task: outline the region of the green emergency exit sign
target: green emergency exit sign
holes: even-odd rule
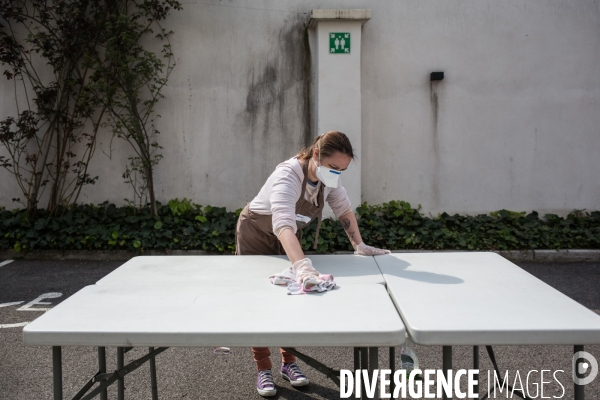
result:
[[[330,54],[349,54],[351,48],[350,37],[350,33],[344,32],[332,32],[329,34],[330,42]]]

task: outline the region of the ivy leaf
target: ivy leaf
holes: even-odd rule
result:
[[[161,221],[157,221],[154,225],[154,229],[158,229],[157,230],[161,229],[163,224],[162,223]]]

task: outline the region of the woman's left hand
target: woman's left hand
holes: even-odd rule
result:
[[[356,249],[354,253],[356,255],[363,255],[370,256],[387,254],[391,254],[392,253],[388,250],[381,249],[366,245],[363,241],[356,248]]]

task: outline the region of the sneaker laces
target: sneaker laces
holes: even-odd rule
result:
[[[260,370],[259,373],[261,386],[265,387],[266,386],[273,386],[273,378],[272,374],[270,370]]]
[[[299,378],[306,378],[306,376],[301,372],[299,368],[295,362],[293,362],[288,364],[288,368],[291,372],[294,378],[294,380],[297,380]]]

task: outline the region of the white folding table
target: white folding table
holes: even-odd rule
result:
[[[443,346],[443,370],[452,370],[452,345],[473,345],[474,369],[479,369],[479,345],[485,345],[495,369],[499,373],[491,345],[574,344],[575,352],[583,351],[585,344],[600,344],[600,317],[497,254],[482,252],[445,252],[441,253],[402,253],[373,257],[346,255],[318,255],[310,256],[319,272],[333,274],[339,286],[336,290],[322,294],[287,296],[284,288],[271,285],[266,278],[290,265],[285,256],[172,256],[135,257],[93,285],[86,287],[25,327],[23,333],[25,344],[53,346],[55,399],[62,398],[61,345],[93,345],[99,347],[99,373],[86,384],[75,398],[87,399],[98,393],[105,396],[107,384],[119,381],[119,398],[123,398],[123,377],[147,360],[151,364],[153,398],[157,398],[154,357],[169,346],[354,346],[355,369],[377,369],[377,347],[390,347],[390,369],[394,370],[394,346],[404,343],[406,331],[416,344]],[[333,310],[316,331],[295,319],[284,319],[276,325],[263,327],[252,316],[265,304],[271,304],[273,315],[285,315],[291,309]],[[123,353],[132,346],[149,346],[150,354],[124,366]],[[117,346],[118,372],[106,374],[104,346]],[[308,363],[331,378],[334,371],[313,360]],[[575,400],[584,400],[584,386],[575,385]],[[84,397],[84,393],[96,382],[101,384]]]
[[[354,346],[355,368],[378,368],[377,347],[395,347],[405,342],[406,333],[402,322],[385,288],[383,278],[373,258],[350,255],[309,256],[320,273],[332,273],[339,287],[329,292],[306,295],[287,295],[284,287],[272,285],[267,278],[291,265],[285,256],[171,256],[135,257],[93,285],[85,287],[25,327],[23,331],[23,342],[28,345],[47,345],[53,347],[54,399],[62,399],[62,373],[61,346],[77,345],[98,347],[99,372],[86,383],[73,399],[90,399],[98,395],[106,399],[106,387],[117,381],[119,399],[124,398],[124,376],[146,362],[150,362],[153,399],[157,398],[154,357],[169,347],[210,347],[221,346],[256,347],[277,346],[286,348],[339,384],[339,373],[291,348],[307,346],[326,347]],[[117,346],[117,372],[106,373],[105,346]],[[124,352],[135,346],[149,347],[148,355],[124,365]],[[265,321],[260,314],[266,306],[274,319]],[[97,387],[87,393],[97,383]]]
[[[285,256],[242,256],[208,255],[206,256],[139,256],[131,259],[101,279],[96,283],[102,285],[116,285],[170,283],[178,284],[184,279],[188,282],[223,284],[230,282],[246,282],[251,285],[268,284],[268,277],[291,266],[289,259]],[[385,284],[383,276],[373,257],[357,256],[350,254],[338,255],[309,255],[314,267],[322,274],[332,274],[340,287],[346,284]]]
[[[478,346],[485,345],[495,369],[499,373],[491,345],[574,345],[574,352],[583,351],[585,344],[600,344],[600,316],[535,277],[497,254],[489,252],[445,252],[441,253],[397,253],[375,257],[386,282],[388,291],[402,318],[410,338],[417,344],[443,346],[443,371],[452,370],[452,345],[474,345],[474,369],[479,369]],[[584,386],[575,385],[575,400],[583,400]]]

